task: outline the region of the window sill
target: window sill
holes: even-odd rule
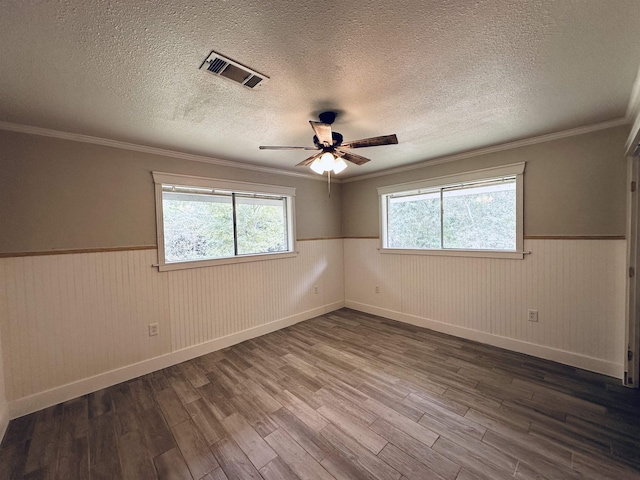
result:
[[[284,252],[282,253],[274,253],[260,254],[232,257],[216,259],[190,261],[182,262],[176,262],[153,265],[158,268],[159,271],[168,271],[207,267],[252,262],[290,258],[298,256],[298,252]]]
[[[468,257],[481,258],[523,259],[525,255],[531,253],[529,252],[486,250],[465,250],[445,249],[447,250],[433,249],[429,250],[425,249],[404,249],[378,248],[379,252],[385,254],[417,255],[438,256]]]

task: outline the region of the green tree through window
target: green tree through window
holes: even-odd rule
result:
[[[411,192],[386,195],[386,248],[409,249],[458,249],[481,250],[516,250],[516,226],[517,220],[516,179],[506,179],[501,181],[485,182],[468,185],[433,189],[429,192]]]
[[[163,192],[163,213],[165,258],[167,262],[179,262],[232,257],[238,255],[270,253],[288,251],[286,201],[283,197],[251,196],[235,195],[236,226],[234,230],[234,201],[231,195]]]

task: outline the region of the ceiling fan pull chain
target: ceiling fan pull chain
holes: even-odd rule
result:
[[[330,199],[331,197],[331,170],[329,170],[328,173],[328,195]]]

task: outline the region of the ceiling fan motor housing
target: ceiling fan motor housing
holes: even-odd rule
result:
[[[319,114],[319,118],[322,123],[329,124],[329,125],[333,124],[337,116],[337,113],[332,111],[328,111]]]

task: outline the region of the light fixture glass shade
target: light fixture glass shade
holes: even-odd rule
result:
[[[347,168],[347,164],[342,158],[338,157],[337,157],[334,164],[333,168],[333,172],[336,174],[340,173],[342,171],[346,168]]]
[[[322,164],[321,163],[320,159],[317,158],[311,163],[310,168],[315,172],[319,174],[323,174],[324,172],[324,168]]]
[[[329,152],[324,152],[326,153],[323,153],[319,160],[324,170],[325,171],[329,171],[333,170],[335,161],[334,156],[333,154]]]
[[[324,152],[320,157],[315,159],[310,165],[310,168],[315,172],[319,174],[326,172],[332,171],[336,174],[344,170],[347,166],[346,162],[341,158],[336,156],[330,152]]]

